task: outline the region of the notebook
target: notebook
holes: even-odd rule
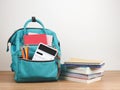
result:
[[[35,38],[35,36],[39,36],[39,39],[36,39],[37,40],[37,43],[34,43],[36,45],[37,44],[38,45],[39,43],[43,43],[49,45],[49,46],[52,46],[52,38],[54,37],[52,35],[46,35],[46,34],[38,34],[38,33],[32,33],[32,32],[30,32],[28,33],[28,36],[25,36],[25,38],[27,37],[28,39],[29,37]],[[30,38],[28,42],[29,42],[30,45],[31,39]],[[25,43],[26,45],[27,43]],[[40,38],[42,38],[40,39]],[[32,36],[33,36],[33,37]],[[37,38],[38,38],[38,37]],[[42,40],[41,40],[42,39]],[[25,40],[26,41],[26,40]],[[33,42],[33,41],[32,41]],[[36,41],[35,41],[36,42]]]
[[[47,38],[46,34],[38,34],[34,35],[24,35],[24,44],[27,45],[39,45],[37,44],[41,43],[47,44]]]
[[[87,80],[83,79],[70,77],[66,76],[65,76],[61,78],[65,78],[63,79],[76,82],[88,83],[86,84],[93,83],[94,82],[102,80],[101,79],[101,77],[99,77],[92,79]]]
[[[69,60],[64,63],[67,64],[76,64],[89,65],[101,65],[105,62],[104,61],[100,60],[89,60],[77,58],[70,58]]]

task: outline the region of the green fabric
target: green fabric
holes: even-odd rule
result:
[[[58,64],[60,64],[60,60],[58,59],[53,60],[49,62],[42,62],[38,61],[36,62],[29,60],[29,61],[21,59],[20,56],[21,58],[21,51],[20,47],[24,45],[23,42],[23,37],[24,35],[29,33],[30,32],[42,34],[52,35],[53,37],[52,47],[55,47],[58,51],[58,56],[61,56],[61,52],[59,44],[59,41],[56,35],[56,33],[51,30],[47,29],[43,26],[43,25],[42,23],[42,27],[44,27],[44,28],[26,28],[27,24],[32,20],[30,20],[25,23],[24,28],[18,30],[9,38],[8,43],[11,43],[11,55],[12,59],[11,68],[15,73],[15,80],[18,82],[28,82],[45,81],[51,81],[58,80]],[[36,45],[33,45],[29,46],[29,56],[32,57],[33,57],[35,51],[37,47]],[[41,24],[40,21],[39,24]]]
[[[51,61],[47,62],[33,61],[29,61],[23,60],[19,58],[18,60],[19,66],[18,64],[18,68],[19,69],[15,70],[16,75],[15,73],[15,80],[18,82],[24,82],[33,81],[37,81],[52,80],[56,80],[58,79],[57,75],[58,71],[57,67],[56,60]]]

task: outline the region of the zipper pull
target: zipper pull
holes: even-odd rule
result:
[[[7,47],[6,52],[10,51],[9,50],[9,46],[7,41]]]

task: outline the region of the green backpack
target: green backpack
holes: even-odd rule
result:
[[[56,33],[51,30],[45,28],[41,21],[38,21],[40,20],[34,18],[33,16],[32,19],[28,20],[25,24],[23,28],[19,29],[13,33],[13,34],[9,39],[7,44],[8,48],[7,46],[7,51],[9,51],[9,47],[8,45],[10,42],[11,46],[11,53],[12,61],[11,68],[13,72],[14,70],[15,76],[14,78],[16,82],[32,82],[49,81],[55,81],[59,79],[60,71],[60,55],[61,57],[60,43],[56,35]],[[53,39],[52,37],[52,47],[56,48],[58,52],[58,53],[55,59],[54,60],[46,61],[39,61],[25,60],[22,58],[21,57],[22,53],[21,52],[21,47],[24,46],[24,40],[23,38],[25,34],[26,36],[29,32],[32,33],[44,34],[48,35],[52,35]],[[26,28],[27,26],[30,22],[35,22],[39,23],[42,27],[43,28]],[[34,54],[37,48],[37,45],[29,45],[29,56],[33,57]]]

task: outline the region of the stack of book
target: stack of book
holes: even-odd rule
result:
[[[66,68],[62,73],[62,78],[64,78],[64,79],[77,82],[90,83],[101,80],[102,76],[103,76],[104,68],[104,63],[105,65],[104,61],[98,60],[85,60],[77,58],[72,58],[70,59],[64,63],[64,64]]]

